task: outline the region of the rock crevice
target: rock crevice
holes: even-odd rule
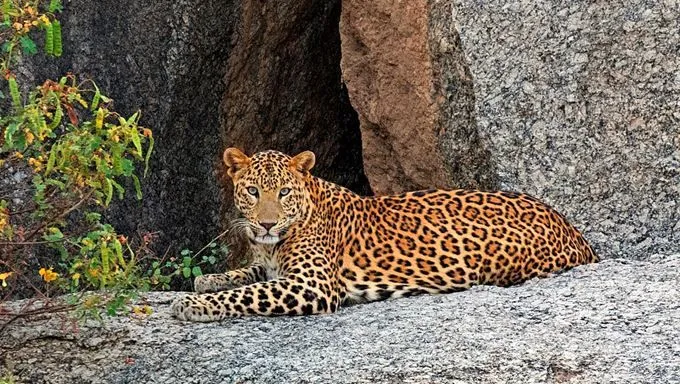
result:
[[[463,55],[449,51],[433,56],[431,50],[432,33],[427,24],[430,17],[429,1],[420,0],[397,4],[390,1],[374,1],[344,0],[340,27],[343,53],[341,63],[343,79],[347,85],[352,103],[359,115],[364,153],[364,167],[373,189],[380,194],[398,193],[409,190],[454,186],[488,188],[494,185],[489,166],[489,156],[478,139],[473,115],[469,113],[474,107],[474,98]],[[462,73],[452,72],[450,66],[458,66]]]

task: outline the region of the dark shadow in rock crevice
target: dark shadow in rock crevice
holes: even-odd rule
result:
[[[229,57],[225,79],[226,87],[220,110],[222,147],[237,147],[249,154],[262,150],[275,149],[291,155],[307,150],[314,151],[317,161],[312,174],[365,195],[371,194],[371,189],[363,170],[362,150],[358,116],[350,104],[347,90],[341,80],[339,23],[341,2],[337,0],[306,0],[294,2],[265,2],[254,0],[244,0],[241,5],[234,46]],[[220,179],[223,187],[222,208],[223,226],[227,227],[230,220],[238,215],[232,204],[232,186],[220,164]],[[242,246],[234,246],[238,255],[243,250]]]
[[[313,150],[318,158],[314,173],[318,176],[347,187],[359,193],[370,194],[370,187],[363,171],[361,152],[361,140],[357,115],[350,105],[346,89],[342,83],[340,69],[340,38],[339,31],[340,1],[310,0],[295,2],[265,2],[249,0],[242,2],[240,19],[235,46],[230,56],[225,82],[227,87],[221,107],[221,123],[224,146],[237,146],[249,153],[267,149],[274,149],[293,154],[306,150]]]

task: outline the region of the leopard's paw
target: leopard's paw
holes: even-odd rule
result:
[[[171,305],[171,309],[172,315],[176,318],[180,320],[190,320],[189,315],[189,311],[191,303],[187,296],[177,298],[173,301]]]
[[[200,275],[195,278],[194,283],[194,291],[198,293],[214,292],[214,285],[211,279],[209,278],[205,275]]]
[[[221,320],[229,316],[225,307],[219,304],[216,297],[210,294],[196,295],[198,294],[189,294],[175,299],[171,305],[171,311],[173,316],[180,320],[188,321],[207,322]]]
[[[203,293],[216,292],[231,289],[237,287],[226,274],[212,274],[210,275],[205,275],[197,276],[194,281],[194,291],[198,293]]]

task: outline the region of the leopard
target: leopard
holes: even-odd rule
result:
[[[599,258],[581,233],[562,215],[545,203],[527,194],[507,191],[485,191],[473,189],[430,189],[383,196],[361,196],[343,187],[312,175],[311,171],[316,161],[314,153],[306,150],[294,156],[271,150],[259,152],[249,156],[237,148],[227,148],[222,154],[227,173],[233,184],[235,205],[243,217],[234,223],[254,249],[254,260],[248,267],[222,273],[199,276],[194,281],[194,292],[175,299],[171,306],[172,314],[179,320],[204,322],[221,320],[233,317],[330,314],[347,305],[425,294],[444,294],[466,290],[476,285],[513,286],[534,278],[544,278],[580,265],[598,262]]]

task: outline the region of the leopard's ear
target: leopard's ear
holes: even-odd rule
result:
[[[311,170],[315,164],[315,156],[313,152],[309,151],[305,151],[293,157],[290,161],[290,167],[299,172],[305,174]]]
[[[236,148],[228,148],[224,151],[223,158],[224,162],[227,167],[227,172],[229,176],[233,179],[237,172],[247,167],[251,164],[251,159],[241,151]]]

